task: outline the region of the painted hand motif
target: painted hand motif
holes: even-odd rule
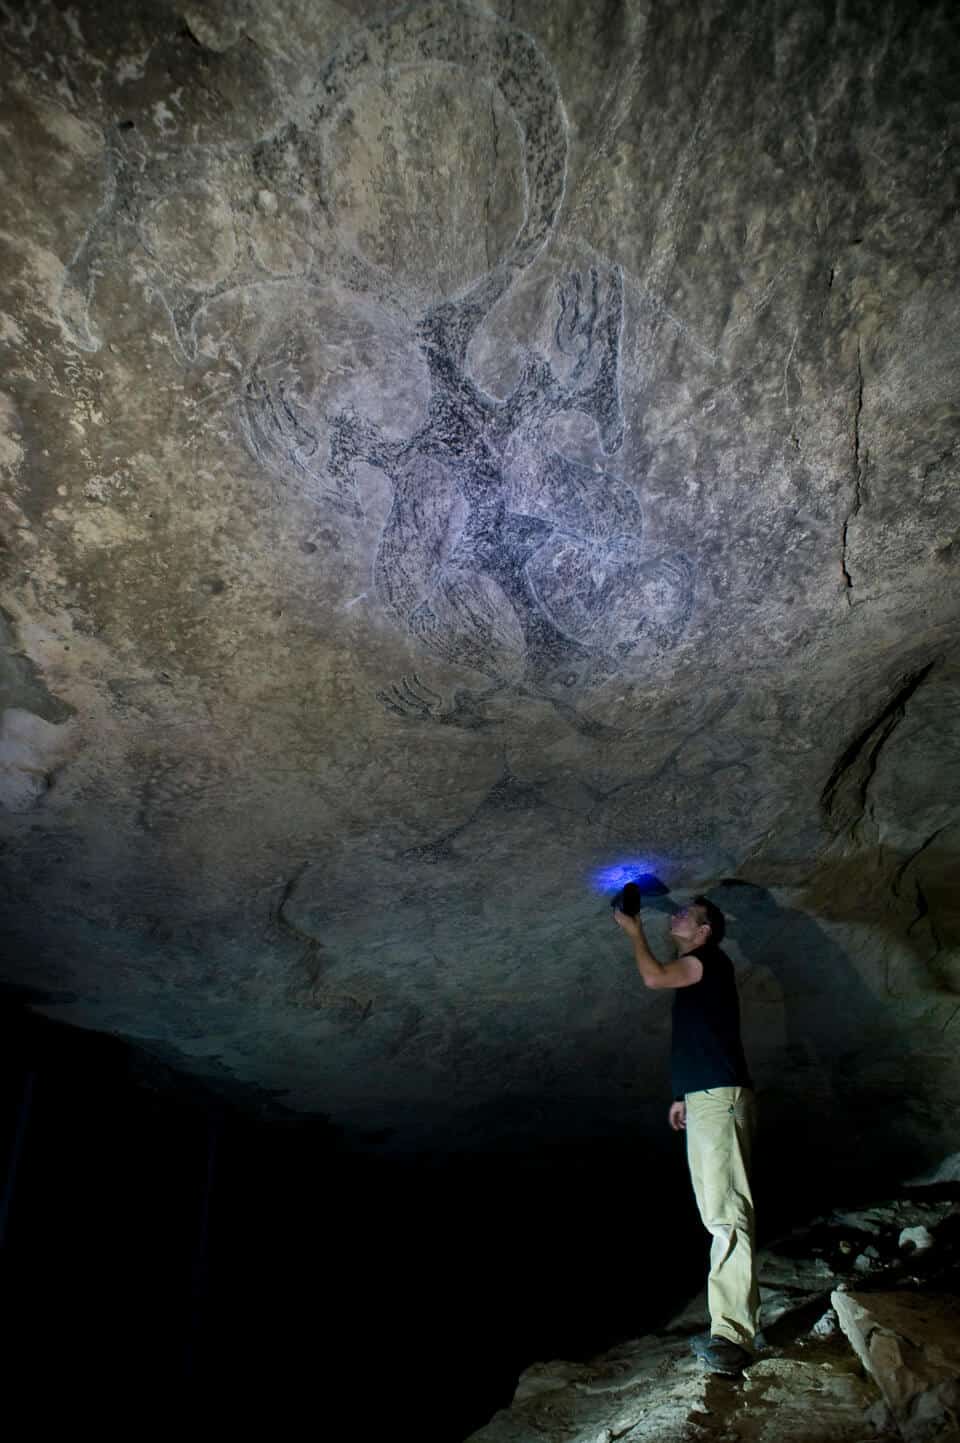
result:
[[[405,720],[433,721],[442,725],[453,725],[476,731],[499,723],[497,719],[487,714],[485,707],[488,701],[504,689],[498,685],[481,692],[472,692],[464,689],[455,691],[452,705],[445,706],[442,697],[425,684],[414,672],[409,678],[401,677],[399,684],[392,684],[389,688],[377,692],[377,698],[388,711]]]
[[[244,146],[174,144],[148,173],[139,165],[134,139],[118,136],[111,150],[104,202],[89,240],[71,263],[68,290],[83,301],[80,344],[98,345],[84,316],[109,259],[120,247],[138,247],[151,289],[164,306],[188,364],[198,360],[213,316],[233,315],[244,336],[239,422],[249,450],[268,473],[299,485],[314,502],[364,518],[358,486],[363,464],[381,471],[393,499],[376,548],[373,585],[384,609],[430,656],[483,677],[480,690],[458,692],[449,706],[414,674],[377,694],[396,717],[467,726],[487,725],[486,700],[501,691],[546,702],[576,726],[578,699],[654,648],[668,648],[683,631],[692,607],[692,568],[684,555],[649,555],[635,486],[607,469],[574,461],[546,441],[552,419],[575,412],[592,419],[603,456],[617,454],[625,439],[620,366],[625,297],[620,267],[595,265],[567,274],[557,285],[552,358],[534,350],[512,394],[498,399],[476,383],[467,361],[471,342],[552,237],[564,192],[568,145],[566,120],[554,71],[531,38],[492,14],[445,0],[430,0],[367,26],[361,43],[347,43],[327,64],[311,111]],[[453,66],[491,88],[516,125],[524,218],[483,274],[409,319],[410,290],[391,292],[389,268],[335,238],[321,260],[309,216],[330,176],[332,138],[346,105],[360,104],[384,76],[415,67],[448,77]]]
[[[603,451],[609,455],[621,447],[624,430],[619,373],[621,336],[623,320],[623,281],[619,266],[611,269],[602,287],[598,268],[590,267],[586,273],[574,273],[557,286],[559,313],[554,332],[557,351],[574,361],[566,385],[570,388],[565,409],[584,411],[596,421]]]

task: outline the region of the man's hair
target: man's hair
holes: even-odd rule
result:
[[[703,895],[699,895],[693,898],[693,903],[703,911],[705,924],[709,925],[711,935],[710,940],[716,945],[720,944],[725,934],[725,916],[719,907]]]

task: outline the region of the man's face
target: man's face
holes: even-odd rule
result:
[[[706,925],[701,908],[692,903],[672,914],[670,922],[670,934],[677,942],[687,947],[702,945],[709,935],[709,929]]]

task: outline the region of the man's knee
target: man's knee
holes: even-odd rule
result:
[[[753,1234],[752,1225],[745,1219],[723,1220],[717,1219],[705,1224],[710,1235],[723,1245],[726,1251],[731,1254],[737,1249],[744,1250],[753,1248]]]

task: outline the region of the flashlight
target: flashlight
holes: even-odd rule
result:
[[[611,904],[615,910],[620,911],[631,918],[637,916],[642,908],[642,897],[640,889],[636,881],[627,883],[613,899]]]
[[[668,896],[669,890],[653,873],[642,874],[628,883],[612,898],[611,907],[631,917],[637,916],[641,910],[644,898]]]

